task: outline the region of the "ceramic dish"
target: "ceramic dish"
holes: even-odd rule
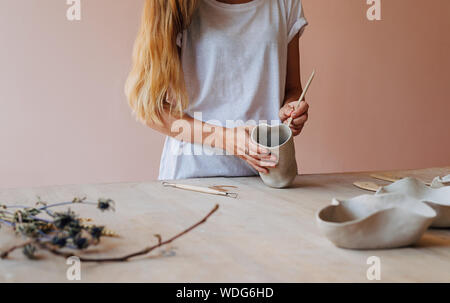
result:
[[[407,195],[412,197],[415,199],[425,202],[435,210],[437,214],[436,218],[431,226],[433,227],[446,228],[450,227],[450,186],[445,186],[438,188],[432,188],[415,178],[406,178],[381,188],[377,191],[376,195],[391,193],[398,193]]]
[[[450,175],[449,175],[442,177],[438,177],[434,178],[431,184],[431,187],[435,188],[439,188],[445,186],[450,186]]]
[[[411,245],[417,242],[436,217],[436,212],[426,204],[411,197],[401,194],[396,193],[394,194],[364,195],[347,200],[341,200],[333,199],[332,205],[326,207],[318,212],[316,216],[317,222],[321,230],[329,240],[339,247],[351,249],[383,249],[403,247]]]

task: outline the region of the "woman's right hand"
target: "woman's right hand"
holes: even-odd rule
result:
[[[225,148],[228,154],[232,154],[244,160],[252,167],[259,172],[265,174],[269,173],[268,168],[276,167],[278,160],[275,155],[271,154],[269,150],[255,143],[250,139],[250,135],[255,126],[241,126],[239,127],[226,129],[225,141],[226,139]]]

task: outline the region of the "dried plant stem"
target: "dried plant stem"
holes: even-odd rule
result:
[[[112,262],[125,262],[132,258],[145,255],[151,252],[157,248],[167,245],[191,231],[207,221],[209,217],[213,215],[219,208],[219,205],[216,205],[203,219],[190,227],[167,240],[163,241],[157,236],[158,240],[158,244],[151,246],[137,252],[126,255],[121,257],[105,258],[88,258],[77,256],[71,253],[66,253],[56,249],[45,243],[39,243],[40,247],[52,253],[52,254],[66,258],[74,256],[78,257],[82,262],[95,262],[99,263]]]
[[[36,243],[35,242],[35,240],[30,240],[28,241],[23,243],[12,247],[9,249],[5,251],[1,252],[0,257],[2,259],[3,259],[7,258],[9,254],[18,249],[20,249],[30,244]]]

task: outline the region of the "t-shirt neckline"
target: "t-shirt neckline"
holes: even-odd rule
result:
[[[253,7],[257,5],[261,2],[264,1],[268,1],[266,0],[253,0],[249,2],[245,3],[237,4],[230,4],[218,1],[219,0],[204,0],[207,2],[215,6],[216,6],[227,9],[243,9]]]

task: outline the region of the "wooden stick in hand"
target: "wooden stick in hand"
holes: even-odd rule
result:
[[[309,87],[311,83],[314,78],[315,74],[315,70],[314,70],[307,83],[301,95],[294,108],[294,111],[298,108],[301,102],[304,98]],[[291,124],[293,119],[291,116],[287,121],[286,125],[287,124],[290,127]]]

